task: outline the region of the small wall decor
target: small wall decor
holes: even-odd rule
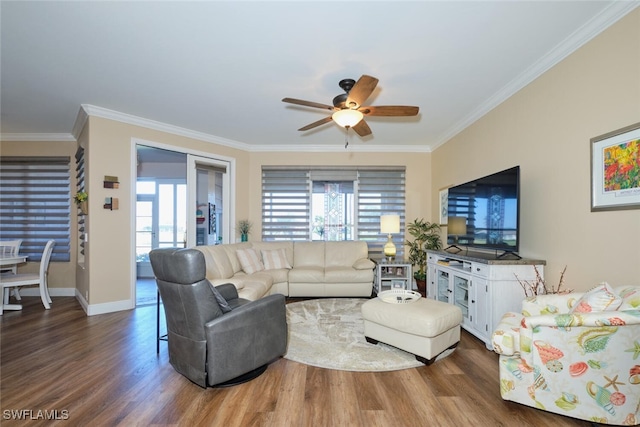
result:
[[[640,123],[628,126],[591,139],[591,211],[617,210],[624,209],[640,209]]]
[[[116,176],[106,176],[105,174],[104,178],[103,183],[104,188],[117,189],[119,188],[119,184],[118,177]]]
[[[106,197],[105,202],[103,206],[104,209],[113,210],[117,210],[119,207],[119,202],[118,198]]]
[[[439,191],[439,225],[447,225],[448,217],[448,188],[444,188]]]

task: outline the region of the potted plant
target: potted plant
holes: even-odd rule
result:
[[[74,202],[78,205],[78,207],[83,215],[86,215],[88,212],[88,195],[85,191],[81,191],[76,193],[73,197]]]
[[[250,232],[252,225],[248,220],[241,220],[239,221],[238,222],[238,229],[241,236],[241,241],[244,242],[248,240],[248,235]]]
[[[423,219],[415,219],[412,223],[408,224],[407,229],[408,233],[413,237],[413,240],[407,240],[405,244],[409,249],[409,260],[414,267],[414,278],[419,291],[424,296],[426,296],[426,272],[427,250],[441,250],[442,244],[440,234],[440,225],[428,222]]]

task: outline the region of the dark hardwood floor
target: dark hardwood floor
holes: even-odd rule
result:
[[[38,297],[25,297],[23,311],[6,312],[1,316],[0,355],[0,425],[131,426],[174,425],[197,426],[462,426],[590,426],[590,423],[560,416],[502,400],[499,395],[498,357],[475,338],[463,331],[461,343],[452,355],[427,367],[380,373],[345,372],[316,368],[283,359],[273,362],[262,376],[246,384],[223,389],[202,389],[174,371],[168,362],[166,343],[161,343],[160,355],[156,354],[155,327],[155,306],[141,307],[135,310],[87,317],[76,300],[70,297],[54,298],[52,310],[44,310]]]

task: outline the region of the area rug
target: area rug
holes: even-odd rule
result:
[[[382,343],[375,345],[367,343],[364,336],[364,325],[360,306],[369,299],[349,298],[327,298],[303,301],[287,304],[287,318],[289,330],[289,340],[286,359],[313,366],[330,369],[352,371],[391,371],[425,366],[416,360],[414,355]],[[451,353],[451,350],[442,354],[439,359]]]

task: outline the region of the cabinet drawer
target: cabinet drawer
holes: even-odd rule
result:
[[[489,266],[484,264],[474,263],[472,263],[472,269],[471,273],[474,275],[481,277],[488,277],[489,273]]]

